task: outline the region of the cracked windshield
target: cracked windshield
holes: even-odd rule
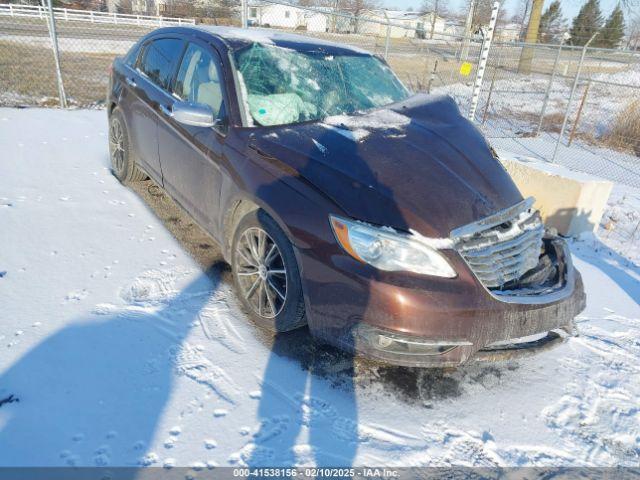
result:
[[[376,57],[351,53],[329,55],[325,52],[303,52],[277,47],[254,44],[235,53],[236,67],[245,86],[247,108],[255,124],[266,126],[291,124],[312,120],[318,120],[332,115],[347,114],[379,107],[402,100],[410,94],[388,67]]]

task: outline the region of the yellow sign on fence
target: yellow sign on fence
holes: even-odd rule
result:
[[[472,64],[468,62],[463,62],[465,63],[462,63],[459,70],[461,75],[465,76],[469,76],[472,70]]]

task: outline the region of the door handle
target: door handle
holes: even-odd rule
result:
[[[159,108],[161,112],[165,115],[169,117],[173,117],[173,113],[170,108],[162,104],[159,104]]]
[[[127,77],[125,79],[127,84],[132,87],[134,88],[137,87],[137,84],[134,79]]]

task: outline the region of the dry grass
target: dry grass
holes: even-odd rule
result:
[[[9,92],[39,99],[57,96],[57,90],[55,79],[55,68],[52,53],[40,48],[27,47],[19,44],[7,42],[0,42],[0,92]]]
[[[414,56],[390,54],[387,60],[389,64],[398,77],[413,91],[426,91],[436,62],[438,63],[432,84],[432,88],[457,83],[470,83],[475,77],[475,64],[471,73],[466,76],[460,75],[460,62],[426,55],[416,55]]]
[[[628,104],[617,116],[609,131],[603,139],[606,144],[617,149],[634,151],[635,155],[640,156],[640,98]]]
[[[58,95],[53,52],[47,48],[30,46],[14,42],[0,42],[0,92],[12,93],[30,99],[29,103],[44,105],[56,104]],[[105,99],[108,80],[108,68],[116,54],[72,52],[61,52],[60,56],[63,81],[70,105],[89,105],[101,103]]]

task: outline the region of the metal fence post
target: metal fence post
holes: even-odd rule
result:
[[[247,0],[241,0],[241,16],[242,28],[248,28],[248,17]]]
[[[498,13],[500,6],[500,2],[495,2],[492,8],[492,12],[489,27],[485,38],[482,44],[480,59],[477,70],[468,118],[473,121],[474,120],[483,81],[485,69],[487,64],[490,49],[495,29]]]
[[[546,90],[544,99],[536,132],[536,136],[540,135],[541,128],[548,103],[550,97],[552,86],[554,82],[558,63],[561,56],[562,48],[562,44],[560,44],[555,60],[553,65],[552,72],[549,83]]]
[[[438,59],[435,59],[435,61],[433,69],[431,73],[427,87],[427,93],[431,93],[431,88],[436,76],[438,64]]]
[[[388,56],[389,45],[390,41],[390,36],[391,30],[390,21],[386,10],[383,10],[385,17],[387,21],[386,30],[385,46],[384,53],[384,59],[386,60]]]
[[[598,34],[598,32],[596,32],[583,47],[571,92],[567,104],[562,126],[554,150],[551,160],[552,163],[555,163],[560,144],[565,132],[571,105],[579,80],[583,63],[588,47]]]
[[[496,74],[497,76],[498,67],[494,67],[494,71],[492,77],[490,85],[486,103],[483,114],[481,123],[484,125],[486,121],[490,104],[491,98],[493,91],[495,82]]]
[[[577,130],[584,107],[587,98],[591,83],[589,80],[583,93],[582,99],[579,106],[574,123],[573,124],[569,137],[567,146],[571,146],[572,143]]]
[[[58,42],[56,30],[56,26],[52,4],[52,0],[47,0],[48,6],[48,23],[50,36],[54,57],[56,72],[59,100],[61,108],[67,108],[67,100],[64,88],[60,64]]]

